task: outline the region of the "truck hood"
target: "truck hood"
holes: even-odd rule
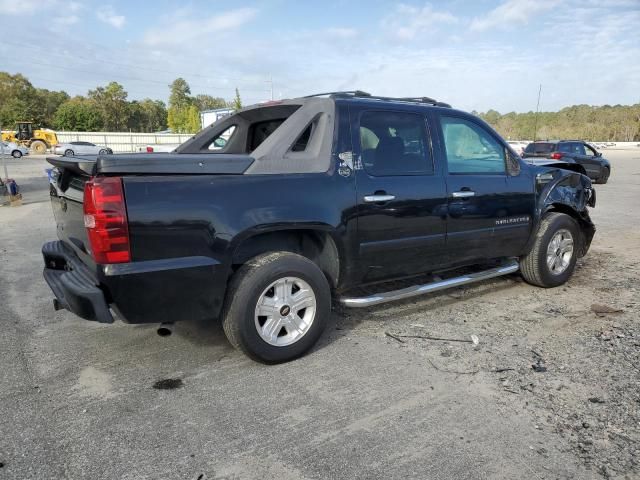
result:
[[[528,157],[523,159],[526,163],[538,167],[542,167],[557,168],[567,170],[585,175],[586,175],[586,171],[583,166],[579,164],[572,161],[556,160],[551,159],[547,158],[538,158]]]

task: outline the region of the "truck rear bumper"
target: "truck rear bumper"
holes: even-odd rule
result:
[[[42,248],[45,265],[43,273],[45,279],[55,296],[54,305],[56,309],[63,308],[68,310],[82,318],[103,323],[113,323],[114,319],[111,313],[103,291],[99,287],[86,266],[60,241],[47,242]]]
[[[127,323],[171,323],[184,320],[198,320],[217,317],[222,308],[228,275],[227,268],[211,257],[186,257],[108,265],[98,265],[96,272],[91,271],[81,260],[71,248],[61,241],[53,241],[45,244],[42,249],[45,264],[44,277],[55,296],[54,305],[56,309],[64,308],[84,319],[105,323],[114,323],[114,316]]]

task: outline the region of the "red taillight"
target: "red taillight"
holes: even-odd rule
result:
[[[562,153],[558,152],[553,152],[550,157],[552,159],[558,160],[562,159],[563,155]]]
[[[85,183],[84,194],[84,224],[87,230],[92,255],[97,264],[123,263],[131,261],[127,214],[125,204],[122,181],[120,177],[95,177]]]
[[[148,153],[152,153],[154,152],[154,148],[150,146],[147,146],[146,148],[146,152]]]

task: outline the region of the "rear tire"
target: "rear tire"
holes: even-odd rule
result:
[[[18,159],[22,157],[22,152],[18,150],[14,150],[11,155],[13,156],[11,157]]]
[[[30,146],[33,151],[37,154],[45,154],[46,152],[47,146],[43,141],[37,140],[32,142]]]
[[[574,271],[581,239],[581,233],[577,223],[571,216],[561,213],[553,212],[546,215],[541,222],[536,237],[534,245],[529,254],[520,259],[520,265],[521,273],[526,282],[536,286],[547,288],[556,287],[563,284],[570,278]]]
[[[595,182],[597,184],[606,184],[610,175],[610,169],[608,168],[604,168],[603,171],[602,176],[598,178]]]
[[[104,155],[108,153],[109,152],[105,149],[100,149],[98,153],[100,155]]]
[[[290,252],[271,252],[254,257],[241,267],[232,278],[227,291],[223,313],[223,328],[230,343],[256,361],[271,364],[285,362],[302,356],[317,342],[324,329],[331,310],[331,295],[329,285],[323,273],[317,265],[305,257]]]
[[[67,149],[66,151],[65,149],[64,156],[74,156],[74,154],[73,150],[69,149]]]

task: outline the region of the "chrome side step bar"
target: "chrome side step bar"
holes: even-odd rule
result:
[[[367,307],[401,299],[405,299],[424,294],[477,282],[513,273],[519,270],[519,265],[517,261],[511,261],[498,267],[483,271],[421,285],[417,285],[393,291],[373,295],[365,297],[343,297],[339,298],[339,302],[346,307],[360,308]]]

